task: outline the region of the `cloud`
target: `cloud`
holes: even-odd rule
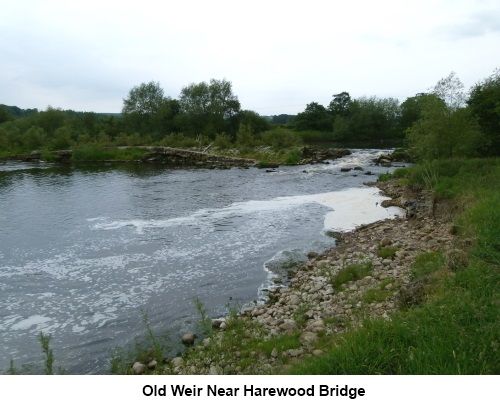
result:
[[[435,31],[440,37],[456,41],[472,38],[480,37],[492,34],[496,35],[500,34],[500,8],[497,10],[486,11],[475,13],[461,21],[437,27]]]

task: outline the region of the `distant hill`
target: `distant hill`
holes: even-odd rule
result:
[[[0,108],[1,108],[8,114],[15,117],[19,118],[28,116],[34,114],[38,112],[38,109],[22,109],[16,106],[9,106],[2,104],[0,104]]]
[[[20,118],[29,116],[35,114],[39,112],[39,110],[35,108],[33,109],[23,109],[16,106],[11,106],[0,104],[0,108],[6,113],[16,118]],[[100,116],[113,116],[117,117],[121,116],[121,113],[99,113],[79,111],[69,110],[62,110],[63,112],[76,115],[83,115],[87,113],[91,113]]]

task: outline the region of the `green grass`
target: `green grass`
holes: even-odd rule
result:
[[[446,262],[445,258],[442,252],[425,252],[420,254],[416,257],[414,262],[411,267],[411,272],[410,279],[415,280],[422,279],[442,269]]]
[[[132,161],[141,160],[146,151],[144,149],[130,148],[123,149],[113,148],[105,148],[95,144],[86,144],[75,149],[72,158],[73,161],[102,161],[111,160]]]
[[[469,246],[465,253],[469,260],[453,271],[447,268],[450,264],[443,252],[427,252],[419,255],[411,267],[411,280],[426,284],[426,299],[419,304],[394,314],[389,322],[382,320],[367,320],[361,328],[351,330],[342,336],[336,337],[335,346],[323,355],[294,366],[290,372],[294,374],[500,374],[500,193],[497,188],[500,183],[500,159],[438,161],[417,167],[405,173],[411,185],[425,187],[434,192],[437,198],[449,198],[458,203],[462,212],[454,217],[460,240],[470,240],[462,246]],[[367,292],[364,301],[373,302],[383,298],[383,291],[372,290]]]
[[[395,257],[396,253],[399,249],[394,247],[387,246],[385,247],[380,247],[378,251],[377,252],[377,256],[383,259]]]
[[[336,290],[340,289],[342,285],[350,281],[355,281],[364,278],[372,273],[372,267],[373,267],[371,262],[363,262],[346,266],[340,270],[338,274],[334,278],[333,285]]]

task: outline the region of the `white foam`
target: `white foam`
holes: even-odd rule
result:
[[[25,330],[29,329],[34,326],[39,325],[43,325],[47,323],[52,320],[51,318],[39,315],[33,315],[28,318],[21,321],[11,326],[11,330]]]
[[[396,207],[385,208],[381,206],[381,202],[390,198],[382,196],[376,187],[369,187],[365,188],[355,188],[329,193],[318,195],[315,201],[333,209],[326,214],[324,225],[325,230],[346,231],[354,229],[358,226],[374,222],[379,220],[403,215],[403,210]]]
[[[205,209],[197,211],[190,216],[161,220],[139,220],[135,219],[96,224],[93,229],[111,230],[129,226],[133,226],[137,233],[143,233],[146,228],[165,228],[173,226],[196,224],[201,227],[211,227],[214,222],[233,217],[248,215],[258,212],[280,212],[284,210],[293,209],[306,204],[317,203],[332,209],[325,217],[324,229],[328,230],[347,231],[360,225],[403,214],[402,210],[394,207],[388,208],[383,208],[380,203],[388,198],[382,196],[377,188],[372,187],[354,188],[321,194],[280,197],[269,200],[252,200],[244,202],[234,203],[226,207],[218,209]]]

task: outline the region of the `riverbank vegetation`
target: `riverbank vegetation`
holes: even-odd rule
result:
[[[392,98],[365,97],[353,98],[345,91],[334,95],[327,107],[315,102],[308,103],[304,111],[294,116],[284,114],[268,117],[261,116],[253,111],[243,109],[229,81],[212,79],[208,82],[194,83],[184,87],[177,98],[167,97],[158,82],[143,83],[134,87],[124,99],[121,113],[100,114],[92,112],[78,112],[49,107],[43,111],[32,109],[24,110],[14,106],[0,105],[0,157],[28,153],[33,150],[47,151],[69,149],[76,151],[107,149],[106,157],[111,159],[112,149],[121,146],[157,145],[204,150],[210,145],[226,154],[246,150],[242,155],[250,156],[255,148],[269,146],[276,151],[296,147],[304,143],[341,143],[345,145],[378,145],[382,148],[405,144],[412,147],[415,158],[428,159],[459,156],[494,156],[500,153],[498,114],[498,101],[500,89],[500,75],[497,69],[491,76],[479,82],[466,94],[460,81],[454,73],[443,79],[431,90],[408,98],[402,103]],[[100,159],[100,154],[89,154],[88,159]]]
[[[500,162],[500,158],[485,159],[449,159],[427,162],[408,170],[396,172],[394,178],[410,187],[423,188],[430,191],[433,197],[453,212],[453,224],[460,241],[456,248],[446,254],[440,251],[423,253],[417,257],[411,269],[412,280],[423,284],[426,292],[424,301],[416,306],[412,303],[392,316],[390,322],[383,320],[366,320],[361,328],[356,328],[333,340],[327,352],[322,356],[302,362],[291,369],[291,373],[304,374],[498,374],[500,370],[500,230]]]

